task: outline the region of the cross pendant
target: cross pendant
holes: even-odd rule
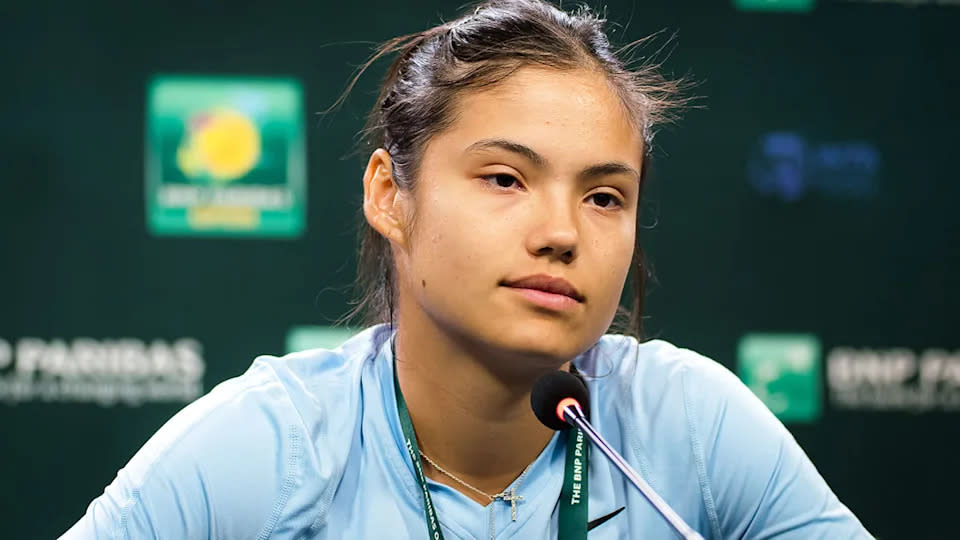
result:
[[[511,515],[512,521],[517,521],[517,502],[522,501],[524,497],[520,495],[516,495],[515,488],[511,488],[509,492],[505,491],[499,495],[499,498],[505,502],[510,503],[511,507]]]

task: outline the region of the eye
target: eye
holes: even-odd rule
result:
[[[600,192],[589,195],[588,200],[592,200],[594,204],[602,208],[609,209],[614,209],[622,206],[623,204],[621,200],[611,193],[603,192]]]
[[[493,174],[480,177],[492,186],[504,189],[508,189],[514,187],[521,187],[518,179],[510,174],[501,173],[497,174]]]

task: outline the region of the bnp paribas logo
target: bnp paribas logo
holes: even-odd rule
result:
[[[808,334],[756,334],[743,335],[738,345],[737,358],[737,371],[743,381],[767,406],[777,417],[786,422],[812,422],[817,420],[821,413],[821,346],[816,336]]]
[[[768,11],[791,12],[807,12],[812,11],[815,5],[815,0],[734,0],[734,4],[736,8],[742,11]]]

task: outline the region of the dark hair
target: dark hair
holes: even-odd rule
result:
[[[672,119],[672,111],[685,101],[678,95],[685,82],[669,80],[660,75],[657,64],[648,62],[633,70],[617,54],[632,51],[643,39],[614,52],[604,31],[605,21],[583,6],[576,13],[567,13],[542,0],[489,0],[459,18],[416,34],[401,36],[387,42],[360,68],[344,93],[344,97],[368,67],[383,56],[398,53],[388,71],[364,131],[365,143],[371,148],[383,147],[391,155],[394,180],[401,189],[413,189],[420,160],[428,140],[454,122],[455,98],[463,91],[495,85],[524,66],[534,65],[566,70],[585,68],[606,74],[645,142],[641,189],[649,167],[650,148],[655,126]],[[361,315],[365,324],[393,322],[396,278],[390,243],[363,220],[361,233],[357,281],[360,297],[348,317]],[[640,337],[643,328],[641,319],[646,281],[649,276],[639,241],[641,221],[637,215],[638,234],[628,284],[634,300],[628,312],[619,310],[620,331]]]

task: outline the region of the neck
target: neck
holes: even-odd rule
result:
[[[533,414],[529,402],[532,384],[541,371],[502,373],[496,366],[507,365],[504,358],[490,359],[491,352],[452,336],[426,321],[412,321],[401,313],[396,342],[397,370],[400,387],[409,410],[421,451],[446,470],[485,493],[496,494],[507,488],[542,451],[552,438],[554,431],[542,425]],[[434,480],[446,484],[485,505],[489,500],[461,485],[423,460],[425,473]]]

